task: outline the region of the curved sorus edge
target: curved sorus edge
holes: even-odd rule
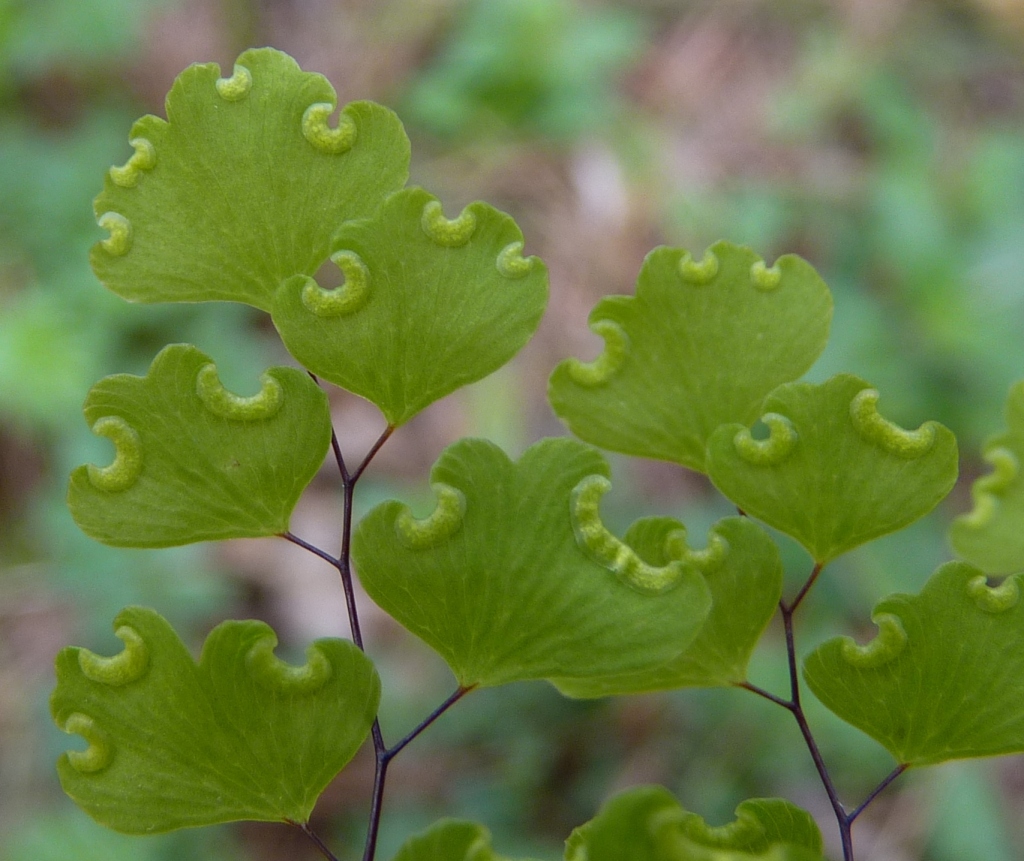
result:
[[[277,639],[272,631],[268,630],[249,649],[245,657],[246,668],[250,675],[263,687],[298,694],[310,694],[322,688],[330,679],[333,673],[333,666],[315,642],[306,649],[306,663],[301,666],[292,666],[276,657],[274,650],[277,645]]]
[[[149,649],[140,634],[132,627],[124,625],[117,628],[115,635],[123,642],[125,647],[119,654],[108,657],[100,656],[84,648],[78,649],[78,664],[84,676],[92,681],[111,686],[121,686],[141,679],[146,673],[149,667]]]
[[[106,238],[100,241],[100,246],[112,256],[122,256],[128,253],[132,245],[133,231],[130,221],[124,216],[119,213],[109,211],[100,215],[97,219],[97,224],[103,229],[108,231],[110,235]]]
[[[764,291],[771,291],[778,287],[781,282],[782,273],[778,263],[770,267],[767,266],[764,261],[759,259],[750,267],[750,275],[751,283],[758,289]]]
[[[83,774],[91,774],[101,771],[110,765],[113,759],[113,748],[109,740],[92,718],[84,714],[77,712],[70,715],[60,728],[66,733],[80,735],[89,744],[85,751],[65,751],[64,756],[73,769]]]
[[[129,144],[134,148],[134,153],[123,166],[112,166],[108,172],[111,179],[117,186],[124,188],[132,188],[137,184],[140,173],[151,170],[156,166],[157,156],[155,147],[151,141],[143,137],[136,137],[129,140]]]
[[[444,216],[442,206],[438,200],[431,200],[425,204],[421,218],[421,226],[423,231],[433,242],[444,247],[451,248],[464,246],[470,241],[477,227],[477,220],[476,216],[469,207],[464,208],[458,217],[454,219],[448,219]]]
[[[235,63],[233,69],[233,74],[229,77],[216,79],[215,85],[218,95],[226,101],[233,102],[241,100],[249,94],[253,82],[252,75],[249,69],[243,65]]]
[[[762,440],[754,439],[749,428],[744,428],[737,432],[733,440],[734,448],[739,457],[750,464],[758,466],[772,466],[780,463],[790,456],[800,438],[789,417],[776,413],[766,413],[760,419],[769,429],[769,438]]]
[[[524,257],[522,253],[524,246],[523,241],[515,241],[505,246],[499,253],[496,260],[496,267],[500,275],[508,279],[519,279],[524,277],[532,271],[536,260],[534,256]]]
[[[852,638],[846,637],[842,638],[841,655],[846,662],[858,668],[870,669],[877,668],[897,658],[907,645],[908,639],[901,620],[896,614],[886,613],[873,614],[872,621],[879,627],[879,632],[874,639],[864,645],[857,644]]]
[[[989,524],[995,516],[999,503],[999,497],[1018,476],[1020,469],[1019,460],[1012,450],[999,446],[984,452],[983,459],[994,467],[994,472],[976,479],[971,490],[974,506],[972,511],[956,518],[956,522],[973,529],[979,529]]]
[[[611,483],[605,476],[591,475],[581,480],[574,488],[570,497],[570,517],[577,544],[587,556],[605,568],[615,573],[630,587],[640,592],[651,595],[663,593],[678,585],[685,566],[682,560],[674,560],[661,567],[649,565],[640,558],[633,549],[610,533],[601,521],[599,507],[601,497],[610,489]]]
[[[1017,577],[1008,577],[998,586],[990,587],[984,574],[970,578],[967,584],[967,593],[979,608],[985,612],[994,614],[1004,612],[1012,609],[1018,604],[1020,597],[1019,583]]]
[[[95,488],[109,492],[118,492],[126,490],[135,484],[142,472],[143,464],[142,443],[139,434],[130,426],[126,420],[118,416],[108,416],[98,419],[92,426],[92,433],[110,439],[115,446],[116,452],[113,462],[104,468],[91,464],[87,466],[88,479]]]
[[[877,390],[868,388],[859,392],[852,400],[850,406],[850,417],[857,433],[868,442],[896,456],[907,459],[912,459],[922,456],[934,446],[936,434],[936,422],[926,422],[914,431],[904,429],[882,417],[877,410],[877,403],[880,396]]]
[[[314,315],[327,318],[347,315],[357,311],[364,307],[369,297],[370,283],[369,271],[361,257],[353,251],[341,250],[331,255],[330,259],[343,272],[344,284],[334,289],[323,289],[314,278],[304,275],[293,276],[285,281],[286,289],[293,289],[292,283],[299,285],[300,295],[303,306]]]
[[[684,251],[678,263],[678,269],[681,279],[687,283],[700,286],[708,284],[713,281],[719,270],[719,261],[717,256],[711,249],[707,249],[699,262],[695,262],[690,251]]]
[[[238,421],[259,421],[271,418],[281,409],[284,399],[284,393],[280,382],[266,371],[260,376],[261,391],[255,395],[247,397],[239,396],[227,390],[220,381],[216,366],[212,363],[207,363],[200,368],[196,377],[196,394],[206,409],[218,417]]]
[[[456,488],[442,483],[431,483],[431,487],[437,498],[437,504],[434,511],[424,519],[414,518],[408,507],[403,507],[395,521],[395,528],[398,539],[410,550],[423,550],[438,545],[458,532],[464,521],[466,502],[464,494]]]
[[[686,539],[687,535],[685,530],[680,529],[673,531],[666,536],[665,543],[665,552],[668,557],[692,565],[705,574],[710,573],[723,565],[729,551],[729,544],[727,540],[713,531],[709,535],[707,545],[704,549],[696,550],[689,547]]]
[[[312,147],[327,155],[339,155],[350,151],[356,142],[357,134],[356,122],[343,110],[340,114],[337,128],[331,128],[328,124],[328,119],[335,108],[333,104],[326,102],[317,102],[312,104],[304,111],[301,124],[303,136]]]
[[[618,372],[624,363],[629,352],[630,344],[629,338],[622,326],[611,320],[595,320],[590,323],[590,329],[604,340],[605,348],[598,358],[590,362],[584,362],[574,358],[567,359],[567,370],[571,379],[579,385],[589,387],[597,386],[607,382]]]

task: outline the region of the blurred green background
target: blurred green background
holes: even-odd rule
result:
[[[634,3],[567,0],[0,0],[0,858],[16,861],[315,858],[314,849],[286,827],[243,825],[143,839],[120,837],[94,825],[59,793],[52,762],[69,741],[50,724],[46,705],[56,650],[70,642],[113,653],[112,617],[126,603],[154,605],[196,645],[222,617],[263,617],[297,650],[314,636],[347,634],[340,589],[327,566],[281,541],[243,542],[159,552],[113,551],[81,536],[62,507],[66,477],[73,465],[105,455],[80,416],[87,387],[108,372],[141,372],[164,343],[189,340],[211,354],[241,389],[269,364],[287,361],[266,319],[248,310],[224,306],[132,307],[104,291],[89,270],[86,249],[101,236],[90,209],[107,166],[127,160],[130,122],[143,113],[158,113],[174,76],[192,61],[230,63],[247,46],[273,44],[333,81],[342,101],[373,98],[398,110],[413,140],[413,181],[438,194],[450,212],[479,197],[512,213],[551,272],[552,300],[539,335],[509,368],[427,410],[391,439],[360,486],[361,510],[389,495],[422,493],[427,469],[445,445],[462,435],[487,435],[516,454],[541,435],[562,433],[544,401],[546,375],[565,355],[594,356],[600,341],[586,330],[586,314],[602,294],[630,292],[643,255],[658,243],[700,250],[720,237],[749,244],[769,260],[791,250],[811,260],[835,291],[836,313],[831,345],[811,377],[852,370],[881,389],[885,414],[912,427],[928,417],[948,424],[961,439],[963,481],[931,518],[835,562],[801,613],[801,651],[837,632],[867,632],[870,607],[889,591],[916,590],[948,553],[943,535],[948,518],[966,509],[982,438],[999,429],[1008,384],[1024,375],[1024,0],[648,0]],[[391,771],[379,858],[387,860],[408,833],[445,814],[476,818],[490,826],[501,853],[557,859],[563,839],[613,791],[638,783],[663,782],[691,809],[721,824],[744,797],[780,794],[812,811],[832,841],[831,811],[789,714],[741,692],[690,692],[593,702],[567,702],[544,684],[474,693],[397,759]],[[905,776],[854,828],[859,856],[877,861],[1011,861],[1024,856],[1024,761],[1012,759],[947,766]],[[384,677],[383,730],[392,742],[417,723],[453,686],[445,667],[377,610],[363,603],[368,646]],[[670,465],[615,458],[616,488],[605,506],[617,529],[638,516],[663,512],[684,518],[696,535],[728,510],[702,480]],[[813,706],[810,715],[844,798],[855,805],[892,766],[882,749]],[[373,759],[364,751],[327,791],[314,824],[345,860],[360,857]],[[292,531],[334,551],[340,522],[339,483],[325,470],[298,508]],[[344,450],[357,459],[383,426],[371,406],[336,392],[334,414]],[[783,647],[774,627],[755,660],[755,681],[784,691]],[[810,566],[798,550],[786,549],[794,583]]]

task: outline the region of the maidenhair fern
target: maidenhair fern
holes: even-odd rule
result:
[[[1024,383],[1010,393],[1007,430],[985,449],[995,471],[975,484],[976,509],[953,524],[952,543],[965,560],[941,566],[919,595],[891,595],[876,606],[874,640],[832,639],[813,650],[800,673],[795,648],[798,610],[834,558],[927,515],[949,492],[957,477],[957,440],[935,421],[905,430],[884,418],[884,398],[866,381],[844,373],[815,386],[799,381],[825,347],[833,309],[828,288],[807,262],[790,255],[769,266],[751,250],[721,241],[698,256],[674,247],[654,249],[642,266],[635,295],[603,298],[590,318],[606,349],[591,363],[570,358],[554,369],[548,390],[553,410],[579,439],[542,439],[514,462],[493,443],[469,438],[450,445],[430,471],[435,509],[419,518],[401,501],[384,502],[355,524],[352,494],[379,447],[425,406],[503,366],[531,339],[546,306],[547,273],[510,217],[481,202],[449,215],[427,191],[405,187],[410,146],[396,116],[381,106],[357,102],[339,111],[331,85],[275,50],[246,51],[227,77],[214,64],[193,66],[177,78],[167,99],[167,120],[144,116],[130,131],[131,159],[110,171],[96,203],[97,221],[109,234],[93,248],[92,265],[105,286],[133,302],[234,300],[268,312],[287,350],[306,370],[252,368],[259,392],[244,397],[225,389],[211,359],[189,344],[165,347],[144,377],[116,375],[98,382],[85,401],[85,420],[116,450],[110,464],[80,466],[71,477],[68,505],[83,531],[110,546],[161,547],[226,538],[275,536],[301,546],[336,568],[347,600],[351,639],[319,639],[296,667],[275,657],[276,636],[263,622],[225,621],[210,634],[197,662],[157,611],[131,606],[113,621],[125,650],[108,658],[74,647],[60,652],[51,710],[58,725],[87,744],[62,755],[57,767],[66,792],[96,820],[122,832],[144,834],[235,820],[281,821],[302,829],[328,860],[336,857],[307,821],[319,795],[369,737],[377,754],[364,859],[374,859],[389,763],[421,732],[473,689],[527,679],[547,680],[569,697],[598,697],[691,687],[726,687],[765,698],[794,714],[838,822],[845,861],[854,859],[852,824],[868,802],[909,767],[1024,751],[1024,612],[1018,575],[990,582],[1024,568]],[[566,840],[566,861],[821,861],[822,837],[810,815],[781,798],[744,801],[731,824],[712,827],[660,787],[638,787],[613,798]],[[389,746],[376,719],[381,684],[362,643],[353,572],[376,603],[445,659],[455,678],[455,690],[407,737]],[[703,472],[738,510],[701,537],[670,517],[646,516],[617,537],[602,521],[601,500],[610,487],[608,463],[594,445]],[[842,803],[801,704],[807,687],[834,713],[879,742],[893,756],[893,769],[859,807]],[[338,555],[290,532],[290,516],[301,494],[331,453],[344,488]],[[445,819],[406,843],[394,861],[499,861],[482,824]],[[378,407],[387,427],[363,461],[352,466],[334,435],[324,385],[355,392]],[[790,684],[781,694],[751,684],[746,667],[776,611],[786,632]],[[797,594],[784,597],[781,553],[759,521],[798,541],[813,561]],[[327,260],[339,267],[342,284],[325,289],[315,276]]]

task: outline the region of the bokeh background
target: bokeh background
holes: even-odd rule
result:
[[[111,619],[127,603],[154,605],[195,645],[223,617],[263,617],[297,653],[311,637],[347,634],[341,592],[330,568],[281,541],[265,540],[155,552],[110,550],[81,536],[63,507],[66,476],[74,465],[106,455],[80,416],[87,387],[108,372],[142,373],[164,343],[191,341],[215,357],[228,383],[243,391],[268,364],[288,361],[264,317],[228,306],[134,307],[105,292],[88,269],[87,248],[101,236],[90,209],[107,166],[127,160],[130,122],[143,113],[158,113],[174,76],[189,63],[217,61],[227,73],[243,48],[270,43],[331,80],[343,101],[371,98],[397,109],[413,141],[412,181],[439,195],[450,213],[479,197],[513,214],[551,271],[552,300],[538,336],[508,368],[430,408],[393,437],[360,486],[360,510],[390,495],[423,496],[426,471],[445,445],[464,434],[488,436],[516,454],[539,437],[564,432],[545,403],[545,380],[556,362],[569,355],[593,358],[601,343],[585,326],[588,310],[605,293],[630,293],[643,256],[658,243],[701,250],[719,237],[748,244],[768,259],[792,250],[812,261],[833,288],[837,307],[831,344],[811,378],[849,369],[881,389],[885,413],[911,427],[930,417],[948,424],[961,438],[963,482],[927,520],[835,562],[801,612],[801,651],[838,632],[870,634],[869,608],[889,591],[915,591],[948,553],[943,533],[950,517],[967,509],[982,439],[1001,427],[1005,390],[1024,373],[1024,2],[1020,0],[643,0],[634,3],[560,0],[0,0],[0,857],[9,861],[314,859],[313,848],[285,826],[241,825],[141,839],[106,833],[62,798],[52,764],[69,740],[51,725],[47,708],[55,652],[68,643],[114,653]],[[790,715],[741,691],[684,692],[591,702],[569,702],[539,682],[472,694],[397,759],[391,771],[379,858],[388,860],[406,835],[445,814],[486,822],[503,855],[561,859],[561,841],[616,788],[663,782],[691,809],[719,824],[747,797],[781,794],[813,812],[832,841],[831,813]],[[953,764],[906,776],[864,815],[854,830],[860,856],[878,861],[1010,861],[1024,856],[1024,760]],[[454,684],[436,657],[364,601],[364,629],[386,685],[381,718],[386,738],[394,742],[445,697]],[[614,528],[648,513],[678,515],[698,534],[729,509],[702,480],[672,465],[613,457],[616,485],[604,508]],[[812,705],[811,717],[844,799],[857,803],[893,765],[883,750]],[[313,823],[344,860],[360,857],[373,760],[364,751],[327,791]],[[326,469],[299,506],[293,531],[335,549],[340,521],[340,484]],[[384,425],[372,406],[335,392],[334,413],[344,451],[358,459]],[[755,680],[784,692],[781,633],[773,627],[755,661]],[[807,558],[787,547],[792,582],[807,576]]]

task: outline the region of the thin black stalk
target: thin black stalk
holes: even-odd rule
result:
[[[752,692],[792,712],[794,708],[793,703],[767,691],[749,682],[744,681],[735,685]]]
[[[454,704],[473,688],[460,686],[439,706],[408,734],[391,748],[387,748],[383,741],[379,725],[379,721],[375,721],[372,734],[376,753],[376,767],[369,823],[363,857],[363,861],[373,861],[375,855],[383,804],[383,798],[388,768],[395,756],[432,724]]]
[[[359,478],[382,446],[385,444],[395,430],[394,426],[388,425],[370,449],[362,462],[349,479],[350,483],[355,483]]]
[[[353,474],[348,472],[336,435],[332,430],[332,445],[342,480],[343,502],[343,516],[341,549],[338,568],[345,596],[347,612],[353,641],[360,649],[364,649],[353,584],[350,558],[352,529],[354,513],[354,492],[356,483],[376,454],[394,431],[394,427],[389,425],[376,441]]]
[[[857,808],[848,815],[849,822],[852,824],[855,819],[873,802],[878,795],[882,792],[893,782],[906,771],[909,765],[905,763],[899,765],[891,771]]]
[[[838,795],[837,791],[803,711],[800,696],[799,676],[797,666],[793,619],[796,601],[792,607],[780,601],[780,610],[784,624],[791,689],[791,712],[796,720],[834,812],[839,829],[844,861],[854,861],[850,819]],[[816,570],[808,582],[814,578],[819,569],[816,565]],[[806,588],[801,594],[806,594]]]
[[[818,578],[824,566],[820,563],[816,563],[809,577],[797,595],[789,605],[787,610],[790,614],[794,613],[800,605]]]
[[[340,861],[330,850],[317,834],[305,823],[300,823],[292,820],[288,820],[289,823],[299,829],[316,847],[323,856],[330,861]]]
[[[281,537],[317,556],[337,569],[340,565],[340,560],[332,556],[328,553],[296,536],[290,532],[279,533]]]

